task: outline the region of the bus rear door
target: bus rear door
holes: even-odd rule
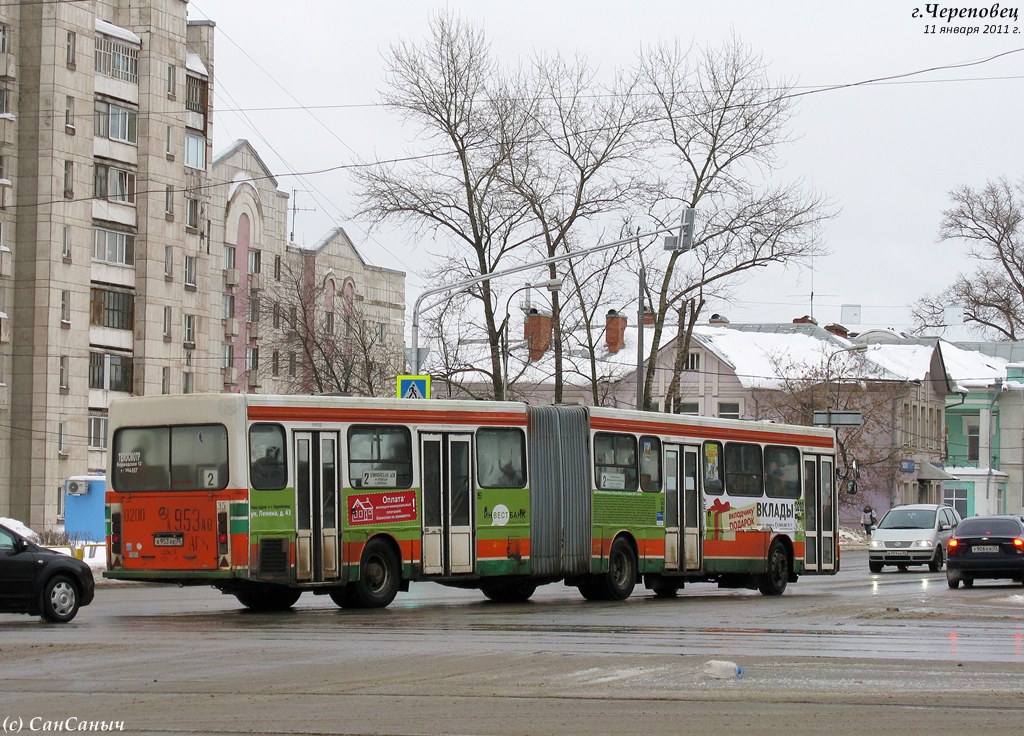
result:
[[[666,541],[665,566],[667,570],[700,571],[703,564],[703,495],[700,488],[698,468],[699,448],[694,446],[666,445],[666,518],[665,523]]]
[[[834,572],[836,568],[836,510],[834,502],[835,488],[833,476],[834,463],[832,457],[804,455],[804,463],[803,494],[805,518],[805,568],[807,572]]]
[[[339,572],[338,552],[340,544],[338,521],[338,434],[334,432],[301,431],[294,434],[296,465],[296,577],[298,581],[322,582],[338,578]]]
[[[475,567],[471,454],[472,436],[467,434],[425,434],[420,434],[420,473],[422,489],[422,531],[423,571],[425,575],[447,575],[473,572]]]

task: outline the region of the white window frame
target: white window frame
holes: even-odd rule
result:
[[[92,256],[92,260],[122,266],[134,266],[135,244],[135,236],[129,233],[98,227],[94,227],[93,233],[94,237]]]
[[[250,249],[248,252],[248,274],[259,274],[261,271],[261,263],[262,259],[260,250]]]
[[[255,346],[248,346],[246,349],[246,371],[254,371],[258,370],[259,364],[259,348]]]
[[[61,321],[66,324],[70,324],[71,320],[70,303],[70,290],[61,290]]]
[[[176,94],[176,66],[173,64],[167,64],[167,78],[166,76],[167,87],[166,92],[168,97],[174,97]]]
[[[194,374],[188,370],[182,373],[182,394],[190,394],[195,392],[195,387]]]
[[[197,229],[199,228],[199,200],[193,197],[186,196],[186,200],[185,221],[186,227]]]
[[[163,335],[166,337],[171,337],[173,315],[171,306],[163,306]]]
[[[191,168],[205,170],[206,166],[206,141],[205,137],[192,133],[186,132],[185,137],[185,149],[184,166]]]
[[[235,297],[233,294],[225,293],[222,296],[222,319],[232,319],[235,315]]]
[[[0,24],[0,53],[8,53],[10,46],[9,42],[10,32],[8,24]]]
[[[91,450],[107,450],[107,445],[109,420],[107,416],[95,414],[90,414],[88,418],[88,448]]]
[[[138,80],[138,67],[139,49],[136,47],[107,36],[100,34],[95,37],[95,70],[97,74],[137,84]]]
[[[75,97],[70,95],[66,95],[65,118],[65,127],[71,130],[75,130],[76,127],[75,122]]]
[[[76,55],[77,39],[76,32],[69,30],[66,36],[66,65],[76,65]]]
[[[59,357],[59,387],[62,389],[69,389],[69,358],[66,354]]]
[[[236,247],[229,245],[225,245],[224,250],[224,268],[229,269],[234,269],[236,266]]]
[[[60,421],[57,428],[57,450],[59,455],[66,457],[68,453],[67,446],[67,439],[66,422]]]
[[[63,225],[62,242],[62,257],[66,259],[70,259],[72,255],[71,240],[71,229],[69,225]]]
[[[161,369],[161,393],[166,395],[170,393],[170,367],[164,365]]]
[[[97,122],[97,135],[115,141],[136,145],[138,141],[138,111],[112,103],[104,101],[98,101],[96,110]]]
[[[224,343],[222,346],[222,368],[229,368],[233,366],[234,362],[234,345],[231,343]]]
[[[104,164],[95,164],[95,170],[94,181],[95,197],[131,205],[136,204],[136,185],[137,181],[135,172]]]
[[[196,335],[196,315],[192,314],[183,314],[183,342],[187,344],[194,344]]]
[[[197,265],[198,257],[186,255],[184,261],[184,282],[186,286],[196,287],[197,278]]]

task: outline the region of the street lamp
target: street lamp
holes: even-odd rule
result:
[[[868,347],[867,343],[862,343],[838,350],[829,355],[826,361],[825,368],[825,376],[826,388],[830,375],[830,365],[833,358],[839,354],[856,352],[859,353],[866,351]],[[840,410],[840,390],[841,382],[837,380],[836,400],[835,407],[837,411]]]
[[[503,365],[502,400],[507,400],[508,388],[508,365],[510,354],[508,332],[510,324],[510,304],[513,297],[518,293],[532,289],[546,288],[551,293],[559,292],[564,281],[560,278],[554,278],[532,284],[528,283],[512,291],[506,301],[505,315],[500,330],[502,337],[502,359]]]

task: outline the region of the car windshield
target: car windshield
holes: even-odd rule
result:
[[[967,536],[1017,537],[1021,531],[1021,525],[1011,519],[972,518],[962,521],[956,535],[960,537]]]
[[[927,509],[891,509],[884,517],[877,527],[879,529],[932,529],[935,523],[936,511]]]

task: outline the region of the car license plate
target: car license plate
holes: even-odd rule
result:
[[[999,545],[977,545],[972,547],[972,552],[977,553],[995,553],[999,551]]]
[[[182,532],[169,532],[165,533],[154,533],[154,537],[153,541],[155,547],[182,547],[184,544],[184,536]]]
[[[909,552],[905,551],[888,551],[888,555],[892,557],[905,557],[909,556]]]

